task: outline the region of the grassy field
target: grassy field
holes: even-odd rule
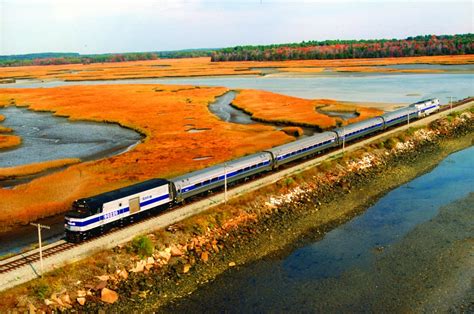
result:
[[[228,90],[220,87],[206,88],[187,86],[138,85],[107,85],[105,86],[78,86],[42,89],[0,89],[0,106],[14,104],[26,106],[33,110],[52,111],[57,115],[67,116],[72,120],[86,120],[104,122],[114,122],[136,130],[146,135],[145,140],[129,152],[109,158],[72,165],[66,169],[37,179],[12,189],[0,189],[0,226],[5,226],[13,222],[23,222],[67,210],[74,199],[103,192],[155,177],[170,177],[265,149],[291,141],[293,137],[270,126],[229,124],[212,115],[207,108],[209,103]],[[42,163],[14,169],[3,169],[2,173],[9,176],[35,172],[52,166],[63,165],[62,161],[55,161],[53,165],[49,163]],[[206,129],[206,131],[195,133],[186,132],[189,128]],[[212,156],[205,160],[193,160],[201,156]]]
[[[57,161],[35,164],[25,167],[2,169],[5,178],[35,173],[57,166],[70,165],[67,169],[39,178],[15,188],[0,190],[0,229],[12,223],[23,222],[65,211],[75,199],[103,192],[155,177],[170,177],[292,141],[294,137],[289,135],[300,134],[301,130],[276,131],[273,127],[262,125],[242,125],[223,122],[209,112],[207,105],[229,89],[220,87],[174,86],[166,85],[107,85],[103,86],[73,86],[42,89],[0,89],[0,106],[14,105],[29,106],[31,110],[52,111],[57,115],[66,116],[73,120],[86,120],[102,122],[112,122],[134,129],[146,136],[144,142],[125,154],[100,160],[73,164],[77,161]],[[363,72],[375,65],[422,63],[457,64],[474,63],[474,55],[454,56],[335,60],[302,60],[279,62],[211,62],[209,58],[175,59],[82,65],[67,65],[0,68],[0,78],[35,78],[45,80],[95,80],[183,76],[259,74],[265,72],[265,68],[277,68],[281,71],[298,72],[321,71],[326,68],[336,70],[344,67]],[[234,101],[234,105],[250,113],[257,120],[328,129],[342,123],[352,122],[380,114],[380,110],[372,108],[373,104],[357,105],[329,100],[308,100],[261,91],[243,90]],[[357,111],[359,116],[346,122],[317,112],[318,106],[328,111]],[[21,143],[21,138],[14,135],[0,134],[0,148],[10,148]],[[192,133],[188,129],[202,129],[204,132]],[[11,131],[3,127],[0,132]],[[203,156],[211,156],[207,159],[199,159]]]
[[[351,123],[382,114],[383,111],[373,108],[359,106],[339,101],[322,99],[312,100],[298,98],[264,91],[252,90],[245,90],[240,92],[233,102],[234,106],[251,114],[254,119],[267,122],[272,122],[305,126],[313,126],[322,129],[329,129],[334,127],[339,123]],[[320,107],[330,111],[359,112],[359,117],[345,121],[317,112],[315,109]]]
[[[0,134],[0,149],[4,149],[11,148],[13,147],[21,144],[21,138],[17,136],[13,135],[8,135]]]
[[[282,72],[307,73],[317,73],[327,69],[345,72],[378,72],[437,73],[441,70],[424,70],[379,68],[371,67],[381,65],[410,64],[422,63],[427,64],[474,64],[474,55],[458,55],[456,56],[437,56],[390,58],[362,59],[305,60],[278,61],[256,62],[251,61],[245,62],[210,62],[210,58],[168,59],[114,63],[100,63],[84,65],[80,64],[40,66],[10,67],[0,68],[0,79],[20,79],[63,80],[72,81],[95,80],[110,80],[142,78],[179,77],[259,74],[264,73],[259,68],[276,68]]]

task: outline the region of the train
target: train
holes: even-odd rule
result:
[[[368,119],[307,137],[257,153],[189,173],[171,179],[156,178],[119,189],[86,198],[79,199],[73,202],[71,209],[65,216],[65,235],[68,242],[81,242],[106,232],[110,229],[116,227],[121,227],[150,215],[160,213],[193,198],[221,188],[226,184],[230,184],[249,179],[254,176],[273,171],[283,165],[321,154],[332,148],[339,147],[347,143],[386,129],[390,127],[424,117],[440,110],[440,104],[438,99],[434,98],[417,102],[405,107]]]

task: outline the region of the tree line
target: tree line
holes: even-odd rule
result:
[[[462,34],[458,35],[430,35],[411,37],[404,39],[353,40],[304,41],[300,43],[248,46],[238,46],[229,48],[209,49],[192,49],[172,51],[142,52],[111,54],[95,54],[83,55],[76,53],[43,53],[20,55],[0,56],[0,67],[42,65],[81,64],[150,60],[172,58],[211,57],[212,62],[225,61],[274,61],[320,59],[370,58],[421,56],[474,54],[474,34]]]
[[[0,67],[24,66],[39,65],[51,65],[74,64],[81,64],[102,63],[117,62],[136,61],[175,58],[207,57],[211,56],[211,49],[195,49],[193,50],[165,51],[157,52],[139,52],[135,53],[105,54],[83,55],[76,53],[43,53],[20,55],[0,56]]]
[[[423,56],[471,54],[474,54],[474,34],[461,34],[459,35],[445,35],[439,36],[431,35],[411,37],[404,39],[356,40],[337,40],[315,41],[304,41],[300,43],[281,44],[275,45],[241,46],[226,48],[215,51],[211,54],[211,60],[215,62],[220,61],[274,61],[320,59],[372,58]]]

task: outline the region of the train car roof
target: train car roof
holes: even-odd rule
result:
[[[176,184],[180,184],[181,181],[191,182],[195,179],[201,178],[202,176],[206,177],[218,174],[220,174],[226,166],[230,169],[240,166],[240,165],[252,160],[256,160],[271,159],[270,153],[266,152],[259,152],[261,153],[256,153],[249,155],[223,163],[217,164],[213,166],[204,168],[199,170],[184,174],[180,176],[170,179],[170,181]]]
[[[326,132],[314,134],[314,135],[304,138],[291,142],[271,148],[267,150],[273,153],[290,150],[296,150],[302,148],[300,147],[305,147],[324,142],[325,141],[336,138],[336,133],[330,131],[326,131]]]
[[[410,104],[410,106],[411,106],[424,103],[427,102],[437,100],[437,98],[431,98],[429,99],[421,100],[417,102]]]
[[[76,201],[86,203],[89,205],[99,205],[118,199],[131,195],[155,188],[161,186],[166,185],[170,182],[168,180],[159,178],[155,178],[129,186],[107,192],[87,198],[83,198]]]
[[[382,117],[386,119],[386,118],[390,118],[400,116],[402,116],[409,113],[413,113],[419,111],[415,108],[410,106],[411,107],[405,107],[392,111],[386,112],[380,116]]]
[[[333,131],[338,133],[338,135],[343,134],[347,134],[358,130],[376,125],[380,123],[383,123],[383,119],[379,116],[378,116],[367,119],[349,124],[343,127],[339,127],[335,129],[333,129]]]

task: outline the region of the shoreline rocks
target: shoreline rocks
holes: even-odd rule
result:
[[[472,145],[473,115],[448,124],[438,123],[431,129],[414,130],[410,136],[394,144],[391,149],[373,144],[369,149],[347,156],[328,165],[320,165],[319,170],[309,171],[304,176],[278,182],[274,185],[285,192],[278,194],[273,191],[252,194],[252,200],[233,207],[232,214],[219,222],[213,221],[213,226],[199,224],[201,216],[193,220],[199,228],[190,228],[183,223],[178,223],[167,228],[166,232],[169,236],[166,241],[157,246],[151,257],[139,258],[135,256],[127,264],[99,276],[91,287],[82,290],[72,297],[74,310],[83,311],[97,311],[103,308],[109,311],[131,311],[156,310],[174,300],[191,293],[201,285],[206,284],[222,272],[267,256],[283,254],[299,243],[320,238],[327,232],[361,213],[381,196],[397,186],[431,169],[448,154],[467,145]],[[101,301],[103,289],[110,298],[114,302]],[[105,286],[97,287],[97,283],[105,282]],[[156,233],[149,236],[155,241]],[[120,247],[113,251],[119,252],[124,248]]]

